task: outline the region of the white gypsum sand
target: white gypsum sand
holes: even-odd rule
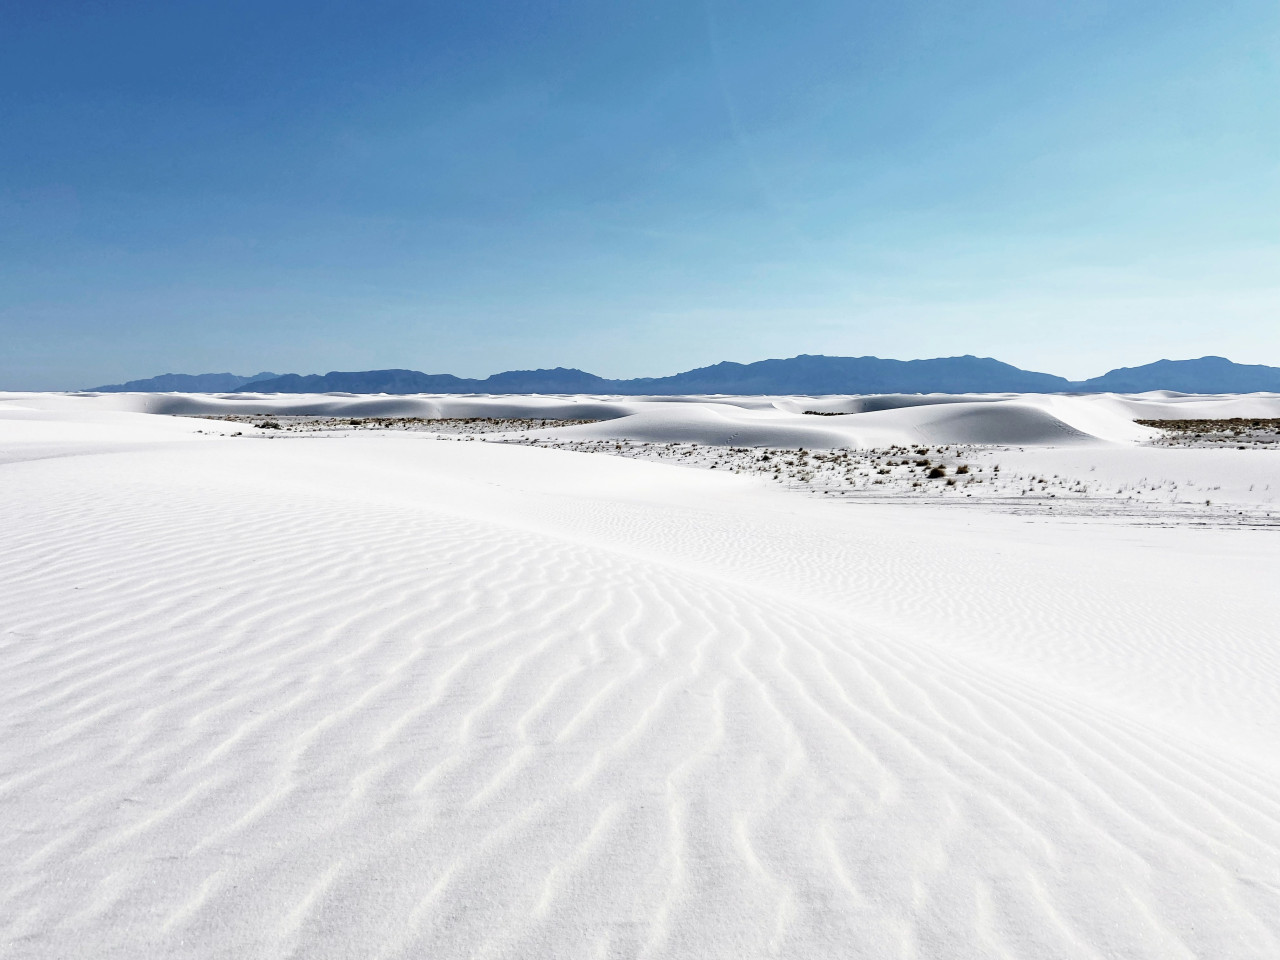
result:
[[[1280,449],[1162,447],[1134,418],[1280,417],[1278,397],[705,398],[102,396],[0,394],[0,955],[7,957],[1268,957],[1280,954],[1280,685],[1276,616]],[[897,459],[927,444],[931,461],[1059,481],[1069,517],[1006,507],[1037,495],[936,485],[923,495],[900,463],[878,485],[837,484],[829,458],[808,482],[747,468],[764,449]],[[197,416],[514,417],[595,422],[439,439],[429,430],[295,432]],[[674,442],[709,469],[682,469],[652,451]]]

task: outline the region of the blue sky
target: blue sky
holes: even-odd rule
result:
[[[251,3],[0,3],[0,388],[61,389],[170,372],[410,368],[467,375],[562,364],[609,376],[660,375],[712,362],[812,353],[917,357],[975,353],[1076,378],[1116,366],[1219,352],[1242,362],[1280,363],[1280,5],[1267,2],[725,2]]]

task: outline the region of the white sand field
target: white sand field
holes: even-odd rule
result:
[[[0,956],[7,958],[756,958],[1277,958],[1280,948],[1280,446],[1161,447],[1133,418],[1280,417],[1280,397],[512,398],[0,394]],[[220,414],[577,419],[601,422],[444,439],[427,430],[338,429],[309,433],[201,418]],[[962,482],[918,486],[914,465],[886,466],[894,446],[926,448]],[[762,450],[854,451],[774,474]]]

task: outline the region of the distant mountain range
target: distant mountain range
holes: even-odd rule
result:
[[[835,357],[803,355],[788,359],[771,359],[748,364],[725,362],[664,377],[610,380],[576,369],[561,368],[502,372],[480,380],[400,369],[306,375],[262,373],[250,378],[229,374],[174,374],[92,389],[102,392],[214,392],[404,394],[418,393],[679,395],[684,394],[758,395],[763,394],[997,393],[1118,392],[1127,394],[1161,389],[1189,393],[1280,392],[1280,367],[1237,364],[1219,356],[1177,361],[1163,360],[1137,367],[1116,369],[1093,379],[1073,382],[1051,374],[1023,370],[993,359],[970,356],[904,361],[871,357]]]
[[[146,379],[92,388],[92,392],[178,392],[209,393],[230,392],[247,383],[272,380],[280,376],[272,372],[263,372],[252,376],[242,376],[230,373],[182,374],[166,374]]]

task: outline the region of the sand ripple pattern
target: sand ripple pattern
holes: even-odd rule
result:
[[[134,455],[152,471],[84,458],[79,472],[41,461],[0,467],[0,824],[0,955],[22,957],[1272,957],[1280,955],[1280,792],[1275,775],[1085,697],[860,615],[857,599],[820,605],[701,567],[579,536],[458,513],[434,498],[429,476],[414,509],[371,501],[353,487],[206,476],[183,460]],[[799,550],[792,562],[820,570],[823,552]],[[681,535],[700,536],[695,516]]]

